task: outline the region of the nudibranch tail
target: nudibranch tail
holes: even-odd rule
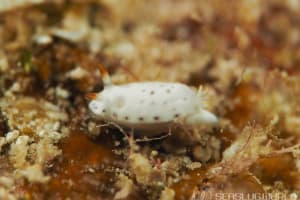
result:
[[[99,69],[101,74],[104,85],[105,86],[111,85],[112,83],[108,72],[106,68],[100,63],[98,66]]]
[[[206,110],[200,109],[199,112],[187,118],[187,120],[189,123],[190,124],[196,124],[200,122],[200,123],[209,124],[216,124],[218,122],[218,118],[212,113]]]

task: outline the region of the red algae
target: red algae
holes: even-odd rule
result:
[[[37,198],[58,199],[63,199],[70,197],[73,199],[85,199],[89,197],[96,197],[98,198],[108,196],[111,194],[110,187],[114,178],[114,174],[104,168],[114,168],[113,163],[119,160],[112,152],[111,148],[105,145],[96,143],[90,139],[83,133],[74,133],[69,137],[65,138],[61,143],[63,154],[63,156],[56,161],[56,166],[49,172],[52,177],[48,184],[43,185],[35,184],[30,184],[24,187],[33,199]],[[43,194],[39,192],[43,190]]]
[[[229,110],[225,116],[227,118],[234,122],[234,125],[240,128],[244,127],[246,125],[253,120],[257,119],[257,117],[253,111],[253,110],[257,109],[257,103],[259,100],[260,96],[260,92],[258,88],[253,85],[249,83],[243,83],[237,86],[237,87],[230,99],[233,103],[233,108]]]

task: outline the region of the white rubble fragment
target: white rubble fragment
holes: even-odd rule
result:
[[[8,71],[9,67],[8,61],[6,57],[3,56],[3,58],[0,53],[0,71],[4,72]]]
[[[160,200],[173,200],[175,197],[175,191],[173,189],[166,187],[162,192],[160,198]]]
[[[0,11],[4,11],[16,8],[17,7],[27,5],[41,3],[47,1],[45,0],[1,0],[0,7]]]
[[[0,179],[0,185],[5,186],[7,188],[13,187],[14,182],[13,178],[10,178],[6,176],[1,176]]]
[[[65,12],[62,23],[62,27],[56,27],[52,29],[51,28],[51,33],[56,36],[73,42],[77,42],[82,40],[86,38],[88,35],[90,27],[89,26],[87,19],[85,9],[80,12],[73,10],[75,9],[70,9]]]
[[[50,178],[49,176],[45,176],[42,170],[42,166],[40,164],[36,164],[27,167],[21,170],[17,170],[17,174],[22,177],[25,177],[29,182],[46,183]]]
[[[87,76],[88,74],[88,72],[81,67],[79,66],[77,66],[77,67],[73,69],[67,73],[67,77],[69,77],[74,80],[78,80],[83,78]]]
[[[10,161],[13,163],[14,167],[19,168],[26,166],[27,162],[26,158],[27,156],[29,147],[28,144],[30,140],[30,137],[25,135],[21,135],[23,136],[19,136],[15,142],[11,144],[11,145],[9,153],[10,156],[9,157]]]
[[[117,187],[121,189],[115,194],[114,199],[124,199],[128,197],[129,196],[133,189],[133,181],[126,176],[127,175],[121,174],[119,175],[119,179],[117,183]]]
[[[3,188],[0,187],[0,199],[11,200],[16,200],[17,198],[12,195],[7,189]]]
[[[289,195],[290,199],[291,200],[297,200],[298,199],[298,195],[296,193],[292,193]]]
[[[134,58],[136,54],[136,49],[132,43],[128,42],[121,42],[123,43],[119,43],[114,49],[114,52],[121,57],[124,57],[128,59]]]
[[[202,164],[199,162],[193,162],[189,164],[188,163],[187,168],[188,168],[192,170],[196,169],[201,168]]]
[[[57,96],[61,98],[64,98],[65,99],[69,97],[70,95],[69,91],[60,87],[56,87],[55,90],[56,97]]]
[[[20,132],[18,130],[14,130],[12,131],[11,131],[7,133],[5,138],[6,142],[6,143],[10,143],[14,141],[19,136]]]
[[[43,35],[36,35],[33,39],[33,41],[37,43],[38,44],[42,45],[46,45],[52,43],[53,40],[51,36],[46,34],[41,34]]]
[[[132,153],[129,157],[130,165],[132,169],[132,172],[135,174],[137,182],[140,183],[144,183],[142,184],[148,183],[152,171],[152,167],[149,160],[141,154],[139,153]]]

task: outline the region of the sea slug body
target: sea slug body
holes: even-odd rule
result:
[[[119,86],[111,84],[111,82],[107,72],[102,65],[100,68],[105,85],[104,90],[98,93],[90,93],[86,96],[92,101],[89,104],[89,108],[96,117],[105,121],[113,122],[123,127],[136,130],[143,133],[147,136],[151,136],[157,134],[167,131],[175,124],[179,121],[187,125],[191,125],[201,123],[215,123],[218,121],[216,116],[203,108],[203,98],[196,91],[186,85],[179,83],[153,82],[143,82],[131,83]]]

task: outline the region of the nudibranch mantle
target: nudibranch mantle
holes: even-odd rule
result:
[[[105,68],[100,64],[100,69],[104,84],[104,89],[98,93],[91,93],[87,94],[87,98],[91,100],[89,103],[89,108],[94,115],[99,119],[117,124],[122,127],[135,130],[142,133],[146,136],[151,136],[168,131],[171,127],[180,123],[184,125],[192,125],[201,123],[214,124],[218,122],[217,116],[204,109],[204,100],[202,91],[197,91],[186,85],[181,83],[155,82],[139,82],[120,85],[113,85]]]

